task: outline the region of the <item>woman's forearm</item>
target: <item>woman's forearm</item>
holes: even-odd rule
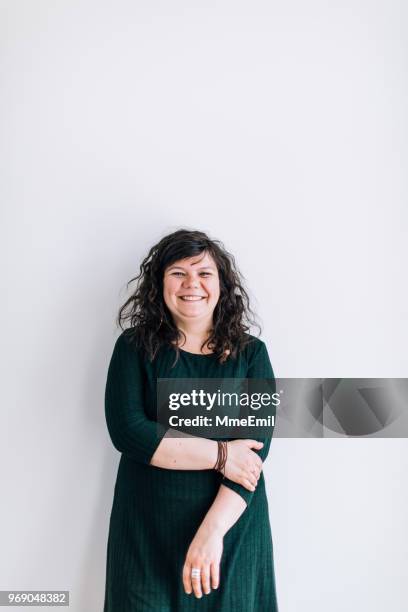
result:
[[[223,537],[238,520],[247,506],[246,502],[238,493],[227,487],[221,484],[219,490],[215,499],[200,525],[198,532],[203,535],[212,535],[215,531]]]
[[[150,461],[150,465],[166,469],[183,470],[201,470],[212,469],[217,461],[218,451],[218,445],[216,441],[204,438],[191,436],[186,434],[181,437],[164,436]]]

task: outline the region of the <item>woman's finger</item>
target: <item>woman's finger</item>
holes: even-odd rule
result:
[[[202,596],[201,581],[201,573],[202,569],[200,567],[200,572],[197,576],[193,573],[191,577],[191,581],[194,593],[197,598],[201,598]],[[193,569],[197,566],[193,566],[192,569]]]
[[[250,471],[247,476],[247,478],[251,483],[254,486],[258,485],[257,484],[257,480],[256,475],[252,472],[254,471]]]
[[[242,482],[242,485],[250,491],[255,491],[255,487],[248,479],[244,478]]]
[[[186,563],[185,562],[183,569],[183,583],[184,589],[187,594],[191,594],[192,593],[191,574],[191,565]]]
[[[211,585],[213,589],[214,589],[218,588],[219,584],[219,564],[217,563],[211,563],[210,567],[211,579]]]
[[[211,590],[210,585],[210,567],[208,564],[203,567],[202,568],[202,587],[205,594],[209,594]]]

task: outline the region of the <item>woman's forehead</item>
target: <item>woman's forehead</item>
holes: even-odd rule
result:
[[[205,255],[201,254],[198,256],[194,256],[178,260],[174,262],[168,267],[169,269],[175,267],[198,269],[207,268],[207,267],[216,269],[216,265],[211,255],[205,252]]]

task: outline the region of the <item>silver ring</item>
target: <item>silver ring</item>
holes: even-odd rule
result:
[[[201,573],[201,569],[197,568],[192,568],[191,572],[191,576],[194,577],[199,577]]]

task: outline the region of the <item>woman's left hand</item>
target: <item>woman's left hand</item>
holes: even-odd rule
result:
[[[215,589],[219,586],[220,567],[220,563],[223,550],[223,536],[221,532],[216,530],[210,530],[201,526],[197,532],[188,550],[183,568],[183,583],[185,592],[188,594],[194,593],[197,598],[201,598],[203,592],[208,595],[211,591],[211,587]],[[191,572],[193,568],[200,569],[200,576],[196,577],[192,576]]]

